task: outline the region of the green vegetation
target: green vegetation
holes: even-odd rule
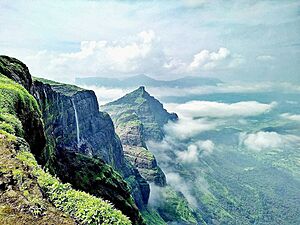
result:
[[[71,183],[74,188],[87,192],[95,196],[100,197],[113,202],[116,208],[123,210],[123,213],[129,217],[134,224],[142,224],[142,218],[130,194],[130,190],[127,184],[123,179],[120,174],[115,171],[112,167],[99,158],[88,156],[80,153],[69,151],[65,149],[58,154],[55,158],[52,165],[55,169],[54,173],[64,182]]]
[[[160,216],[156,210],[151,208],[152,207],[147,207],[147,209],[145,209],[141,212],[147,224],[148,225],[165,225],[167,224]]]
[[[19,72],[23,72],[23,70],[22,66],[18,63],[16,62],[18,61],[12,58],[10,58],[10,60],[7,59],[3,57],[1,57],[0,63],[0,67],[4,69],[5,70],[15,71]],[[5,65],[9,65],[9,69],[7,66]],[[13,62],[13,63],[11,62],[12,60]]]
[[[25,136],[22,128],[22,124],[21,120],[25,121],[24,114],[30,112],[37,112],[40,116],[40,112],[36,101],[33,96],[29,94],[25,88],[8,78],[1,74],[0,75],[0,100],[1,98],[0,105],[0,129],[17,136],[21,137]],[[18,110],[15,109],[18,108]]]
[[[75,218],[83,224],[131,224],[128,218],[124,216],[121,212],[117,210],[108,202],[90,195],[84,192],[72,189],[70,184],[63,184],[51,175],[42,170],[38,165],[34,157],[30,152],[26,151],[21,151],[17,154],[17,158],[32,169],[32,173],[37,179],[39,184],[56,207]]]
[[[0,196],[0,224],[12,225],[19,224],[29,225],[36,224],[50,224],[69,225],[74,224],[74,219],[71,219],[68,215],[64,215],[60,210],[56,208],[45,198],[41,189],[29,168],[17,159],[16,149],[24,149],[24,151],[28,148],[25,141],[20,138],[14,136],[13,140],[8,134],[0,133],[0,181],[1,185]]]
[[[71,96],[81,91],[85,91],[86,90],[74,85],[61,83],[49,80],[42,78],[33,77],[34,82],[35,81],[38,81],[42,83],[51,85],[51,86],[55,91],[65,94],[63,95]]]
[[[166,186],[163,191],[162,194],[162,198],[165,200],[161,202],[157,208],[157,209],[160,213],[160,216],[166,221],[181,221],[184,223],[193,224],[197,224],[197,221],[193,211],[190,207],[189,204],[182,194],[173,190],[170,186]]]

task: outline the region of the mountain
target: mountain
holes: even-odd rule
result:
[[[164,174],[158,166],[154,155],[148,151],[145,141],[150,140],[148,139],[162,140],[163,136],[162,126],[170,120],[176,120],[178,115],[168,113],[163,107],[160,102],[146,92],[144,87],[141,87],[136,90],[113,102],[109,103],[101,108],[103,110],[109,113],[115,123],[116,130],[121,140],[127,159],[135,165],[143,177],[149,182],[153,182],[157,185],[162,186],[166,186],[166,179]]]
[[[100,224],[104,221],[109,224],[145,224],[136,205],[142,208],[146,206],[149,196],[149,185],[134,166],[125,159],[121,143],[115,132],[112,121],[106,113],[99,112],[98,105],[94,92],[82,89],[74,86],[41,79],[33,80],[26,65],[16,59],[5,56],[0,56],[0,184],[0,224],[45,224],[49,222],[53,224]],[[128,185],[124,178],[129,178],[132,182]]]
[[[110,203],[104,200],[100,195],[87,193],[72,185],[62,182],[56,174],[51,174],[41,166],[46,160],[45,156],[47,151],[49,158],[53,159],[59,148],[57,144],[62,148],[64,147],[51,136],[44,127],[44,123],[49,125],[50,121],[55,119],[48,113],[47,122],[43,121],[46,111],[41,111],[38,101],[46,101],[42,96],[33,82],[28,69],[23,63],[16,59],[5,56],[0,56],[0,182],[0,224],[100,224],[104,221],[108,224],[131,224],[130,220]],[[120,200],[120,206],[131,217],[132,223],[143,224],[142,219],[130,195],[129,189],[120,175],[109,165],[99,158],[95,158],[70,149],[71,155],[66,148],[65,154],[70,156],[72,163],[92,168],[95,181],[102,182],[104,189],[109,190],[109,185],[114,187],[116,201]],[[90,178],[73,170],[68,174],[88,183]],[[49,168],[54,168],[49,159],[48,164]],[[61,96],[63,100],[67,103],[67,96]],[[59,101],[51,103],[60,106]],[[63,118],[68,121],[73,121],[72,118]],[[88,174],[92,171],[83,171]],[[37,101],[34,96],[39,97]],[[65,112],[69,110],[64,107]]]
[[[161,141],[164,137],[163,126],[170,121],[176,121],[178,118],[176,114],[167,112],[161,103],[147,92],[143,86],[113,102],[101,106],[101,110],[108,112],[111,116],[116,127],[116,131],[120,138],[124,149],[125,156],[138,170],[143,177],[151,184],[153,189],[152,194],[155,195],[155,189],[159,189],[162,200],[155,203],[153,210],[157,212],[164,222],[153,220],[153,213],[149,216],[149,210],[142,211],[144,217],[149,225],[170,223],[174,222],[182,224],[196,224],[197,222],[195,213],[181,192],[175,191],[172,187],[167,184],[166,176],[157,163],[155,156],[147,147],[147,141]]]
[[[176,88],[191,87],[202,86],[206,85],[213,86],[217,85],[219,83],[223,83],[219,79],[202,77],[188,76],[181,78],[173,80],[157,80],[152,78],[145,75],[138,75],[122,79],[99,77],[76,78],[74,82],[78,85],[99,86],[120,88],[135,87],[141,86],[152,87],[171,87]]]
[[[101,109],[107,112],[111,115],[112,119],[116,121],[116,127],[121,126],[127,123],[128,121],[137,123],[141,122],[144,130],[143,135],[144,141],[153,140],[158,141],[162,140],[164,136],[163,127],[168,121],[176,121],[178,117],[175,113],[169,113],[164,109],[162,104],[156,99],[147,92],[145,91],[145,87],[142,86],[134,91],[120,98],[101,107]],[[135,117],[138,117],[138,120],[135,120]],[[115,120],[117,119],[122,119],[119,121]]]

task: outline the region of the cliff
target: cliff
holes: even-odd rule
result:
[[[6,71],[6,75],[0,73],[0,213],[0,224],[103,224],[101,223],[113,224],[117,223],[124,224],[131,224],[128,218],[106,201],[101,198],[97,198],[86,193],[74,190],[69,184],[64,184],[59,180],[43,170],[37,163],[36,158],[41,158],[43,149],[45,145],[45,138],[40,110],[35,99],[28,91],[32,91],[32,86],[26,86],[27,90],[19,84],[29,84],[32,82],[24,80],[28,78],[27,76],[19,77],[16,74],[21,71],[29,71],[18,60],[7,57],[0,57],[0,65],[1,71]],[[30,132],[32,136],[30,138],[26,132]],[[41,143],[38,147],[37,143]]]
[[[79,187],[85,189],[95,183],[96,176],[88,176],[84,167],[79,165],[86,165],[82,161],[74,163],[68,155],[70,150],[93,158],[91,161],[86,157],[79,157],[82,159],[89,160],[91,165],[97,160],[94,170],[99,171],[103,170],[98,165],[109,164],[125,178],[130,180],[130,191],[138,207],[142,208],[147,204],[150,190],[146,181],[140,176],[138,171],[125,159],[121,143],[114,130],[114,126],[110,117],[107,113],[99,112],[97,99],[93,91],[86,90],[70,85],[63,84],[43,79],[36,78],[34,82],[34,94],[42,110],[48,142],[44,156],[46,165],[53,173],[61,175],[62,179],[73,184],[81,184]],[[122,210],[132,218],[138,216],[138,211],[132,201],[128,198],[123,200],[124,192],[129,191],[128,186],[118,186],[113,193],[110,184],[106,187],[102,185],[102,187],[96,186],[96,188],[88,189],[91,193],[99,195],[108,199],[113,202]],[[78,164],[79,173],[72,173],[74,165]],[[86,182],[87,176],[90,184],[83,186],[82,184]],[[102,180],[110,178],[103,176]],[[123,183],[119,181],[115,181],[116,184]],[[129,215],[134,211],[136,215]],[[66,170],[71,172],[66,175]]]

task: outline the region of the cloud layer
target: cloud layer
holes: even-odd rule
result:
[[[240,144],[244,145],[246,147],[251,150],[257,151],[266,150],[270,150],[284,147],[287,145],[291,144],[300,143],[300,137],[292,135],[283,135],[276,132],[268,132],[260,131],[256,133],[248,133],[250,134],[245,133],[241,133],[240,136]]]
[[[174,111],[184,117],[209,117],[220,118],[236,116],[241,117],[255,116],[260,114],[269,112],[273,108],[275,107],[277,103],[273,102],[269,104],[260,103],[255,101],[240,102],[234,103],[223,103],[207,101],[192,101],[182,104],[167,104],[165,107],[171,111]]]
[[[170,122],[166,124],[164,128],[167,134],[175,137],[182,140],[193,137],[194,136],[202,132],[206,131],[213,130],[217,127],[218,123],[214,121],[210,121],[206,119],[197,119],[195,120],[191,118],[181,118],[176,122]]]
[[[300,122],[300,114],[292,114],[288,113],[285,113],[281,114],[281,116],[282,117],[289,120],[293,121]]]

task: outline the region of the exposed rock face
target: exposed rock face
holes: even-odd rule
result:
[[[80,189],[88,191],[91,193],[109,200],[115,204],[117,208],[121,210],[133,220],[136,224],[141,223],[141,219],[137,209],[134,203],[130,201],[129,194],[131,192],[137,206],[142,209],[147,203],[150,191],[149,185],[134,167],[125,159],[121,142],[115,132],[113,123],[109,115],[103,112],[99,112],[97,99],[93,91],[84,90],[75,86],[67,85],[41,79],[34,80],[34,94],[40,105],[43,115],[48,142],[45,154],[45,160],[44,164],[54,173],[59,175],[63,180],[71,183]],[[106,162],[123,175],[124,178],[129,181],[130,190],[123,187],[119,179],[106,173],[105,179],[113,180],[114,184],[116,188],[114,193],[111,185],[105,182],[99,185],[100,180],[94,180],[95,176],[91,176],[90,173],[96,174],[104,168]],[[79,145],[77,139],[77,131],[74,104],[77,112],[79,131]],[[70,157],[70,150],[82,154],[82,157]],[[85,169],[92,170],[84,176],[81,176]],[[86,157],[82,160],[84,155],[90,156],[90,160]],[[94,189],[85,189],[93,185]],[[89,185],[81,185],[87,182],[87,178]],[[87,163],[91,166],[87,168]],[[75,169],[80,172],[75,173]],[[123,194],[127,192],[127,195]]]
[[[141,87],[136,90],[115,101],[103,106],[102,110],[106,111],[111,115],[116,127],[116,130],[122,142],[126,158],[133,164],[134,164],[141,174],[147,181],[152,182],[159,186],[166,186],[166,179],[164,174],[158,165],[154,156],[147,148],[145,141],[150,140],[154,140],[158,141],[163,139],[164,135],[162,128],[169,120],[173,121],[177,119],[177,115],[168,113],[160,102],[146,92],[144,87]]]
[[[55,145],[61,147],[75,149],[80,152],[93,156],[97,156],[101,158],[107,163],[111,165],[116,169],[121,170],[122,166],[124,163],[124,157],[121,144],[117,136],[114,131],[114,126],[108,114],[99,112],[97,99],[93,91],[85,90],[72,86],[68,87],[67,85],[59,84],[50,85],[36,80],[34,82],[35,96],[38,100],[40,104],[44,119],[46,132],[55,138]],[[80,134],[80,144],[77,143],[77,134],[75,112],[72,104],[76,105]],[[71,92],[70,88],[75,88]]]
[[[14,58],[2,55],[1,57],[0,55],[0,73],[22,85],[27,91],[31,92],[32,83],[32,79],[27,66],[25,64],[18,60]]]

